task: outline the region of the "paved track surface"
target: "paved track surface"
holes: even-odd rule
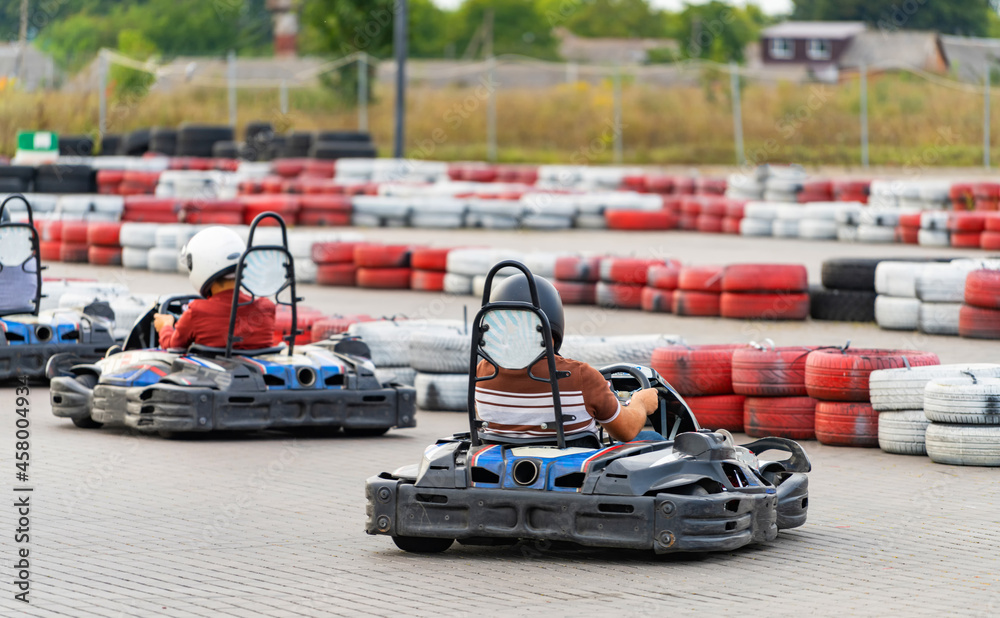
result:
[[[440,556],[415,556],[398,551],[388,538],[363,534],[365,477],[417,461],[426,443],[464,427],[463,415],[422,411],[415,429],[393,431],[381,438],[294,438],[278,433],[168,441],[117,430],[80,430],[50,414],[47,388],[38,384],[31,391],[31,605],[13,602],[15,509],[0,506],[0,616],[168,616],[489,615],[540,612],[553,616],[606,614],[727,615],[995,615],[1000,613],[999,529],[1000,473],[994,469],[940,466],[923,457],[893,456],[874,449],[836,448],[805,442],[813,463],[809,523],[799,529],[782,533],[774,544],[696,558],[654,558],[645,554],[561,549],[529,544],[506,548],[455,547]],[[784,261],[808,264],[813,279],[826,256],[957,254],[896,246],[884,247],[717,237],[692,234],[479,234],[390,230],[378,236],[383,240],[534,248],[653,252],[660,242],[674,255],[691,262]],[[772,337],[778,344],[830,343],[927,349],[938,353],[944,362],[997,360],[998,343],[883,331],[868,325],[821,323],[768,324],[573,308],[567,318],[579,332],[611,334],[662,332],[683,334],[691,343],[716,343]],[[462,307],[476,308],[476,300],[412,292],[389,292],[302,286],[307,303],[327,311],[460,317]],[[49,275],[125,280],[135,292],[186,291],[183,277],[52,263]],[[12,503],[14,481],[14,390],[0,387],[0,488]]]

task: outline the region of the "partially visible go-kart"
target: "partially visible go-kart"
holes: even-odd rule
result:
[[[551,384],[555,437],[511,438],[491,432],[488,424],[476,419],[475,386],[497,375],[469,379],[469,431],[439,440],[425,449],[421,462],[367,479],[367,534],[391,536],[398,547],[411,552],[444,552],[456,540],[465,545],[498,545],[522,540],[567,542],[589,547],[651,550],[656,553],[726,551],[749,544],[775,540],[779,530],[802,526],[807,515],[809,458],[797,443],[783,438],[764,438],[742,446],[734,444],[730,434],[702,429],[682,397],[652,369],[631,365],[612,365],[602,370],[621,400],[640,388],[657,388],[660,409],[649,418],[663,440],[611,443],[601,435],[567,447],[558,379],[533,378]],[[537,292],[528,269],[515,261],[497,263],[488,275],[482,305],[473,324],[470,376],[475,376],[478,357],[497,368],[521,370],[546,362],[551,376],[557,376],[549,322],[539,307]],[[533,302],[489,302],[492,278],[503,267],[519,268],[528,277]],[[759,456],[770,450],[780,452],[785,458],[768,461]]]
[[[297,308],[293,259],[289,251],[284,221],[273,212],[259,215],[251,225],[247,250],[240,256],[235,273],[236,287],[252,299],[268,297],[291,308],[291,330],[282,345],[256,350],[239,349],[234,335],[240,294],[233,294],[226,348],[212,348],[193,343],[187,350],[158,350],[156,333],[152,325],[154,309],[137,321],[122,350],[98,362],[73,366],[66,376],[52,378],[51,396],[54,415],[71,418],[78,426],[93,427],[110,424],[163,435],[226,430],[342,428],[352,435],[379,435],[394,427],[415,427],[416,399],[413,387],[379,382],[367,346],[359,339],[345,335],[308,345],[296,346]],[[274,218],[281,227],[281,245],[254,245],[254,235],[261,220]],[[186,304],[198,296],[162,298],[157,311],[181,315]]]
[[[4,199],[0,206],[0,381],[22,377],[36,379],[45,377],[46,365],[53,356],[71,357],[82,363],[97,361],[115,343],[109,322],[101,317],[74,310],[63,309],[39,312],[42,293],[42,270],[38,235],[35,229],[31,205],[23,195],[13,194]],[[27,210],[27,222],[10,222],[6,205],[14,200],[22,200]]]

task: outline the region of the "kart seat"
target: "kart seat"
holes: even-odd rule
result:
[[[278,345],[265,348],[251,349],[243,349],[235,348],[231,351],[234,355],[251,357],[256,356],[279,353],[286,349],[286,345]],[[186,351],[190,354],[212,357],[226,355],[226,347],[214,347],[193,343],[189,347]]]
[[[37,311],[36,302],[38,294],[39,266],[38,259],[34,252],[31,229],[23,226],[0,227],[0,315],[33,314]]]

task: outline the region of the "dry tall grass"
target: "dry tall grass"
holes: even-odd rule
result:
[[[982,94],[957,90],[899,76],[873,76],[869,85],[871,164],[907,166],[972,166],[982,162]],[[836,85],[748,84],[742,94],[746,149],[752,161],[791,162],[856,166],[860,159],[859,94],[857,82]],[[622,131],[625,162],[675,164],[730,164],[735,160],[728,79],[707,82],[703,86],[666,88],[627,83],[623,89]],[[578,82],[544,90],[501,90],[497,96],[499,160],[514,162],[612,161],[613,103],[611,83],[594,86]],[[414,84],[408,96],[407,155],[433,159],[483,159],[486,155],[486,99],[474,87],[435,89]],[[5,92],[0,99],[0,152],[11,155],[17,130],[52,130],[66,134],[96,133],[98,97],[56,92],[35,94]],[[109,132],[123,132],[145,126],[175,126],[183,122],[228,123],[228,108],[225,90],[187,90],[170,94],[154,93],[134,102],[113,102],[109,107]],[[277,91],[241,91],[238,101],[240,127],[249,120],[268,119],[281,129],[355,128],[357,111],[323,90],[292,91],[290,114],[280,115]],[[388,154],[393,140],[392,92],[381,92],[369,109],[370,128],[381,151]],[[994,121],[992,140],[1000,153],[1000,129]]]

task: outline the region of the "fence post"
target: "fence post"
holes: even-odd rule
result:
[[[566,64],[566,83],[575,83],[578,79],[578,67],[576,61],[571,61]]]
[[[491,85],[488,91],[487,108],[487,159],[492,162],[496,162],[497,158],[497,127],[496,92],[494,75],[495,71],[496,61],[495,57],[491,55],[488,60],[488,83]]]
[[[745,165],[745,155],[741,106],[741,95],[740,90],[738,66],[735,61],[731,61],[729,66],[731,78],[731,83],[733,124],[734,128],[734,139],[737,165]]]
[[[235,50],[230,50],[227,57],[228,69],[228,92],[229,114],[229,124],[235,129],[237,121],[236,77],[236,55]]]
[[[368,70],[367,55],[365,51],[360,51],[358,58],[358,125],[359,131],[368,131]]]
[[[614,140],[613,157],[614,163],[621,164],[623,160],[622,114],[622,94],[621,71],[620,65],[616,65],[614,73],[613,114],[613,134]]]
[[[102,139],[106,133],[107,101],[108,65],[107,54],[103,48],[99,51],[98,79],[99,83],[99,135]]]
[[[403,158],[404,154],[405,130],[406,77],[405,70],[407,51],[407,33],[408,19],[407,0],[398,0],[397,7],[397,13],[394,20],[394,46],[396,65],[396,83],[394,153],[395,158]]]
[[[991,165],[990,157],[991,139],[991,106],[990,99],[991,81],[990,66],[988,63],[985,69],[984,82],[984,114],[983,118],[984,130],[984,143],[983,164],[985,168],[989,169]]]
[[[862,167],[869,168],[869,137],[868,114],[867,75],[867,68],[865,64],[861,64],[859,68],[860,88],[860,113],[861,135],[861,161]]]

